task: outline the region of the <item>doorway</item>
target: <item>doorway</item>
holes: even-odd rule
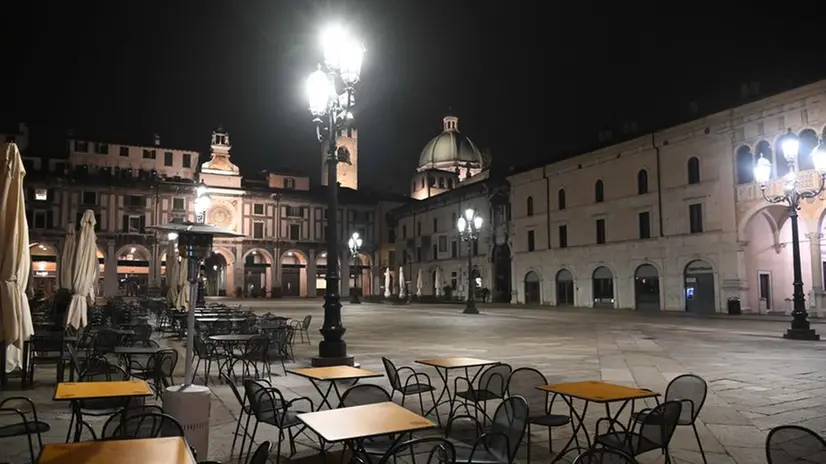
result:
[[[635,309],[639,311],[660,311],[660,290],[658,270],[653,265],[647,264],[643,264],[636,269],[635,276]]]
[[[541,287],[540,283],[541,281],[539,276],[535,271],[531,271],[526,274],[524,282],[525,302],[529,304],[533,303],[538,305],[541,301]]]
[[[716,312],[716,306],[714,272],[710,264],[702,260],[695,260],[688,264],[684,272],[684,288],[685,308],[686,312],[698,314],[710,314]]]
[[[557,273],[556,280],[556,294],[557,300],[556,302],[557,306],[570,306],[574,305],[574,279],[570,270],[566,269],[562,269]]]
[[[758,274],[758,299],[764,306],[765,311],[772,311],[771,273],[770,272],[760,271]]]

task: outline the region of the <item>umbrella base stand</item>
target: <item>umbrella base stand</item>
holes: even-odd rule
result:
[[[197,454],[197,461],[203,461],[208,459],[210,407],[210,391],[208,387],[197,385],[175,385],[167,388],[163,394],[163,410],[178,421],[183,428],[188,444],[194,448]]]

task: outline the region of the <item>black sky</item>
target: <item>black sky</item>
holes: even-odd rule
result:
[[[300,169],[318,178],[320,157],[303,92],[304,80],[320,56],[317,36],[323,24],[340,19],[362,35],[367,51],[358,97],[360,183],[377,188],[405,187],[424,144],[441,130],[441,118],[450,110],[460,118],[460,129],[503,164],[526,164],[590,145],[599,129],[634,119],[644,128],[673,123],[691,100],[700,101],[701,112],[737,102],[740,81],[758,80],[765,91],[825,76],[818,16],[796,17],[793,13],[716,4],[714,9],[691,3],[663,3],[655,10],[601,2],[580,2],[558,6],[559,2],[486,0],[379,0],[373,1],[245,0],[241,1],[24,2],[12,8],[16,20],[3,43],[10,44],[4,74],[6,94],[1,116],[6,122],[27,121],[33,128],[33,136],[63,134],[67,128],[94,138],[131,141],[147,140],[152,133],[160,133],[163,144],[207,152],[211,129],[222,123],[233,135],[233,158],[244,172],[281,167]]]

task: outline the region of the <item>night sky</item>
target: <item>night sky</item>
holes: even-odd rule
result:
[[[143,143],[159,132],[163,145],[207,152],[211,129],[222,123],[233,135],[233,159],[247,175],[257,170],[289,167],[320,176],[319,151],[307,107],[303,84],[321,55],[318,36],[323,24],[339,20],[362,36],[367,52],[357,99],[361,185],[379,189],[406,187],[424,144],[442,129],[441,118],[449,111],[460,118],[460,130],[493,155],[495,164],[524,165],[593,147],[599,129],[618,127],[624,121],[636,121],[641,129],[656,129],[685,119],[689,101],[697,101],[700,115],[738,103],[741,81],[759,81],[766,92],[825,77],[820,17],[800,18],[779,10],[744,10],[717,3],[713,9],[698,4],[664,3],[657,10],[627,9],[625,2],[576,2],[559,7],[558,2],[485,0],[244,1],[20,2],[6,12],[3,123],[28,122],[35,138],[31,149],[43,157],[60,150],[61,136],[69,128],[90,138]]]

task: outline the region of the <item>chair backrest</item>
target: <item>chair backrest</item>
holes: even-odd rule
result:
[[[707,382],[702,378],[693,374],[683,374],[673,379],[669,384],[666,390],[665,397],[665,401],[683,401],[683,406],[679,423],[685,425],[693,423],[699,414],[704,404],[707,394]]]
[[[573,464],[639,464],[635,459],[620,451],[608,448],[590,448],[575,458]]]
[[[122,336],[116,331],[108,329],[101,329],[94,337],[92,341],[92,346],[95,351],[110,351],[121,344]]]
[[[656,444],[658,449],[668,447],[681,415],[682,408],[684,403],[679,401],[666,401],[652,409],[644,418],[640,428],[640,434],[652,443]]]
[[[486,369],[480,376],[478,382],[478,388],[481,390],[486,390],[503,397],[507,387],[508,379],[513,369],[509,364],[497,364]]]
[[[536,387],[544,385],[548,383],[544,375],[536,369],[527,367],[515,369],[510,375],[507,384],[507,391],[509,395],[515,395],[524,397],[528,403],[530,417],[538,417],[546,415],[548,411],[548,393],[537,389]]]
[[[219,375],[220,379],[230,386],[232,392],[237,400],[239,404],[242,408],[242,411],[245,404],[245,400],[244,399],[239,392],[235,384],[229,377],[226,373],[222,372]]]
[[[109,417],[101,430],[101,439],[114,436],[114,432],[120,425],[124,418],[127,418],[148,413],[156,413],[163,414],[164,412],[160,406],[154,405],[128,405],[122,412],[116,413]]]
[[[127,417],[112,431],[112,436],[101,437],[104,439],[133,439],[148,438],[171,437],[184,437],[183,427],[171,416],[161,413],[151,412]]]
[[[164,377],[171,377],[173,374],[179,358],[178,350],[172,349],[163,349],[152,354],[147,363],[147,370],[152,372],[153,374]]]
[[[302,322],[302,329],[306,330],[309,329],[312,319],[312,315],[306,315]]]
[[[380,459],[378,464],[385,464],[390,461],[396,462],[397,457],[403,457],[402,461],[407,461],[407,457],[411,455],[419,455],[427,452],[427,464],[435,463],[444,464],[450,464],[455,463],[456,458],[454,445],[446,439],[441,437],[423,437],[396,444],[385,453]],[[419,462],[415,460],[412,462]]]
[[[259,446],[246,464],[267,464],[269,455],[272,446],[271,442],[267,441],[263,441]]]
[[[512,463],[515,458],[516,453],[523,439],[528,424],[529,406],[526,400],[520,396],[510,396],[501,402],[495,411],[489,432],[494,434],[486,445],[500,458]],[[500,434],[507,437],[507,442],[501,438]]]
[[[264,383],[251,379],[244,380],[244,383],[246,400],[258,421],[266,421],[270,420],[270,414],[273,413],[279,423],[283,418],[283,409],[287,403],[279,390]]]
[[[342,395],[338,407],[347,407],[387,402],[392,401],[391,396],[385,389],[380,386],[372,384],[355,385],[347,389]]]
[[[392,361],[385,357],[382,357],[382,361],[385,368],[388,380],[392,388],[396,390],[401,390],[402,386],[399,379],[397,369]]]
[[[255,337],[251,338],[245,343],[245,347],[244,352],[245,356],[258,355],[262,355],[267,352],[270,340],[266,335],[256,335]]]
[[[811,430],[804,427],[792,425],[784,425],[772,429],[766,439],[766,457],[769,464],[780,464],[805,462],[818,463],[826,462],[826,441],[819,435]]]

